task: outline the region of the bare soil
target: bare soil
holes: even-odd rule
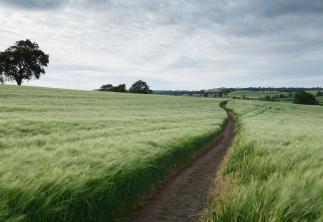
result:
[[[202,210],[206,207],[207,199],[210,189],[214,187],[215,178],[228,149],[232,145],[235,135],[235,121],[234,116],[230,113],[228,113],[229,118],[226,126],[222,134],[213,141],[209,146],[206,152],[202,153],[187,166],[175,175],[169,178],[157,192],[140,208],[130,217],[129,221],[134,222],[175,222],[179,221],[184,222],[195,222],[199,220]]]

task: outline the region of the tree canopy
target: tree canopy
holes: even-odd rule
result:
[[[312,94],[308,93],[303,90],[299,90],[301,91],[296,92],[294,98],[294,103],[299,104],[316,105],[320,104],[319,103],[316,98]]]
[[[102,85],[100,89],[99,90],[99,91],[114,92],[126,92],[126,85],[124,84],[119,84],[118,86],[114,86],[111,84],[105,84],[107,85]]]
[[[45,54],[41,49],[40,51],[38,44],[27,39],[28,40],[17,41],[14,46],[9,47],[8,49],[3,52],[0,52],[0,74],[5,75],[6,79],[16,81],[17,85],[21,85],[24,80],[39,79],[42,74],[45,74],[45,69],[49,62],[49,55]]]
[[[136,82],[131,86],[130,90],[129,88],[130,93],[135,93],[148,94],[152,93],[152,89],[151,91],[147,83],[141,80],[140,80]]]

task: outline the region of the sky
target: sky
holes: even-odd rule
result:
[[[92,90],[106,83],[118,84],[126,83],[128,87],[135,81],[140,79],[145,81],[154,89],[205,89],[223,87],[242,87],[257,86],[272,87],[289,86],[310,87],[323,86],[323,0],[155,0],[0,0],[0,51],[3,51],[18,40],[29,39],[38,43],[41,49],[50,55],[50,63],[44,76],[39,80],[30,81],[25,85]]]

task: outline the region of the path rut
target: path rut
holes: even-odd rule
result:
[[[218,170],[228,149],[232,145],[235,135],[235,121],[234,116],[230,113],[228,113],[229,118],[226,126],[222,134],[215,139],[209,146],[206,152],[205,152],[198,157],[189,165],[172,177],[162,186],[158,192],[153,195],[151,199],[134,213],[128,221],[135,222],[195,222],[199,220],[200,214],[206,205],[207,198],[211,187],[214,186],[214,181]]]

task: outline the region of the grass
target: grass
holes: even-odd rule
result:
[[[223,180],[228,181],[227,186],[231,188],[222,193],[219,199],[215,200],[209,211],[208,218],[211,221],[295,221],[323,221],[323,122],[323,106],[307,106],[290,104],[255,101],[231,101],[228,106],[236,113],[239,120],[239,133],[222,171]]]
[[[27,87],[0,86],[0,221],[16,222],[73,221],[110,221],[126,214],[146,194],[153,190],[172,169],[186,160],[197,150],[203,147],[220,132],[226,117],[225,112],[218,107],[218,100],[197,98],[106,93]]]
[[[322,90],[306,90],[306,92],[311,94],[315,95],[320,91]]]

